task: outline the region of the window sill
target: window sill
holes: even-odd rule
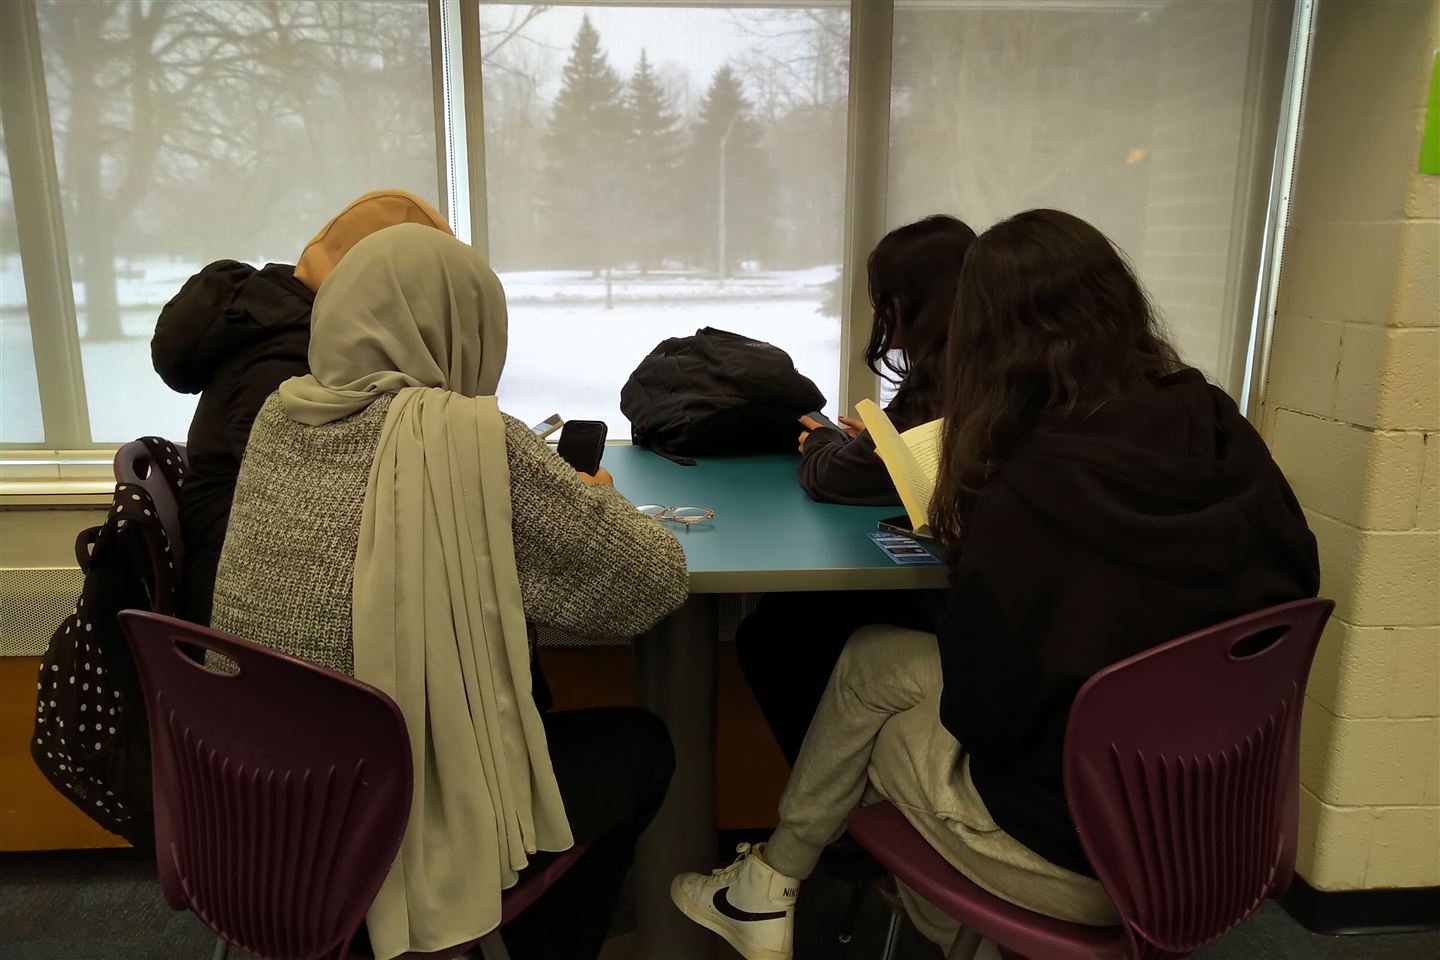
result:
[[[20,508],[25,509],[87,508],[108,506],[114,495],[114,478],[36,479],[0,479],[0,509]]]

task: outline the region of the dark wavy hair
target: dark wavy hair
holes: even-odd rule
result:
[[[950,339],[941,468],[929,519],[942,540],[959,541],[965,497],[981,487],[1027,434],[1038,427],[1077,415],[1088,416],[1106,401],[1143,388],[1184,366],[1175,348],[1168,342],[1152,305],[1122,254],[1102,232],[1074,215],[1041,208],[1021,213],[988,229],[974,242],[963,264]]]
[[[876,246],[867,260],[868,285],[873,314],[871,336],[864,355],[870,369],[899,387],[891,403],[891,414],[907,426],[941,417],[945,376],[945,353],[962,262],[976,235],[970,227],[953,216],[934,215],[892,230]]]

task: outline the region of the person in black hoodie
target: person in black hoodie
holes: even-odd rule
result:
[[[1106,666],[1193,631],[1270,606],[1316,595],[1320,576],[1315,542],[1293,493],[1256,432],[1229,397],[1179,360],[1124,259],[1100,231],[1070,214],[1036,209],[998,224],[977,239],[965,261],[951,339],[942,466],[929,519],[953,555],[950,598],[936,633],[868,627],[851,638],[832,676],[781,803],[780,825],[763,849],[748,849],[726,870],[677,877],[671,895],[688,916],[725,937],[749,959],[790,957],[794,894],[868,788],[893,801],[920,833],[960,871],[990,892],[1032,910],[1075,922],[1109,924],[1117,919],[1084,854],[1066,805],[1062,773],[1063,737],[1073,699],[1085,681]],[[922,930],[941,943],[954,931],[912,898],[908,905]]]
[[[890,231],[871,252],[867,262],[868,289],[873,310],[871,336],[864,355],[870,370],[897,388],[885,412],[900,431],[942,417],[947,342],[961,267],[976,234],[966,223],[949,215],[933,215]],[[833,595],[802,593],[768,594],[740,624],[735,638],[743,674],[784,756],[793,765],[829,677],[850,634],[863,625],[881,622],[933,631],[943,605],[943,594],[876,591],[838,601]],[[841,417],[845,433],[801,419],[807,431],[800,436],[799,482],[815,501],[855,505],[900,505],[898,493],[861,422]]]
[[[214,585],[236,482],[253,421],[266,399],[287,379],[308,374],[309,319],[316,290],[347,251],[367,235],[398,223],[417,222],[451,233],[443,217],[424,200],[402,189],[369,192],[351,203],[309,242],[295,266],[271,263],[260,269],[230,259],[211,263],[189,279],[161,311],[151,343],[153,367],[169,387],[181,393],[201,394],[187,439],[188,476],[180,492],[180,519],[185,549],[178,610],[185,619],[208,626]]]

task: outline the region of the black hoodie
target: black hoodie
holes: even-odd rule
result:
[[[270,264],[259,270],[237,261],[215,261],[191,278],[161,311],[151,345],[154,369],[173,390],[201,395],[188,435],[187,452],[191,470],[180,496],[181,525],[186,549],[180,601],[182,616],[205,625],[209,622],[214,582],[239,469],[254,419],[267,397],[286,379],[308,373],[309,323],[314,294],[294,277],[292,265]]]
[[[1068,812],[1063,791],[1062,751],[1070,707],[1083,682],[1108,665],[1182,635],[1274,604],[1315,596],[1320,581],[1316,546],[1299,505],[1263,442],[1229,397],[1194,371],[1183,371],[1142,393],[1107,403],[1091,415],[1036,432],[1023,442],[971,501],[955,566],[951,599],[938,632],[944,676],[941,721],[970,755],[973,781],[999,827],[1051,862],[1092,875]]]

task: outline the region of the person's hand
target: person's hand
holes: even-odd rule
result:
[[[852,440],[856,439],[861,433],[865,432],[866,428],[863,421],[849,417],[842,416],[838,418],[840,423],[844,428],[844,432]]]
[[[613,478],[605,468],[602,467],[597,470],[596,474],[592,475],[577,470],[578,475],[587,486],[605,485],[613,487]]]
[[[805,416],[799,418],[799,423],[807,429],[799,435],[798,444],[798,450],[803,454],[805,445],[811,432],[821,428],[821,425],[812,418]]]

